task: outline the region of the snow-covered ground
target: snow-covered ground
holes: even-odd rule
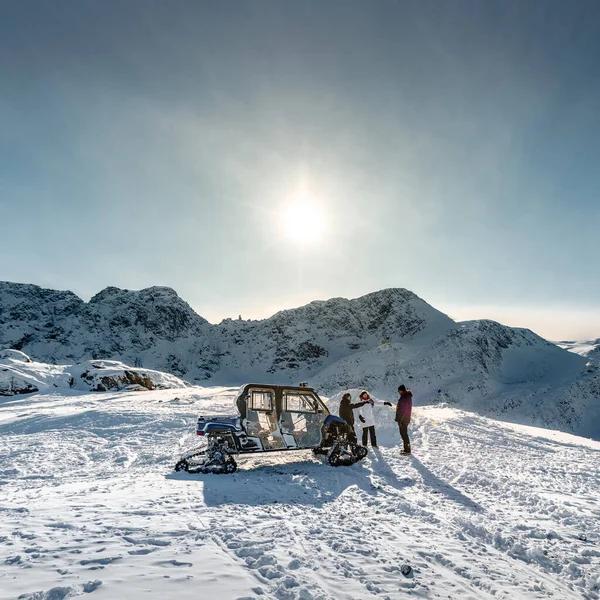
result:
[[[235,475],[190,475],[171,471],[180,450],[195,441],[192,434],[198,412],[231,413],[233,388],[189,388],[138,393],[96,393],[69,391],[0,398],[0,599],[59,600],[82,595],[93,599],[190,598],[307,600],[389,598],[600,598],[600,443],[553,431],[504,423],[442,406],[416,407],[411,427],[414,456],[400,456],[392,408],[377,406],[379,448],[357,465],[335,469],[315,459],[310,452],[282,453],[241,459]],[[413,569],[406,576],[401,571],[406,564]]]

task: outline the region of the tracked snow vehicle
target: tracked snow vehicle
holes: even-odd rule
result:
[[[314,389],[302,384],[298,386],[247,384],[241,388],[236,400],[239,416],[199,416],[197,424],[197,435],[202,437],[203,443],[185,452],[174,467],[176,471],[184,470],[191,473],[233,473],[238,468],[234,456],[238,455],[311,449],[316,454],[325,455],[332,466],[350,465],[365,457],[368,449],[357,444],[353,431],[344,420],[331,414]]]

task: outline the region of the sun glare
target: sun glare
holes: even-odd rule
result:
[[[282,222],[283,232],[286,238],[300,245],[312,245],[318,242],[324,235],[326,228],[326,218],[322,207],[316,202],[309,198],[300,197],[295,199],[289,206],[287,206],[282,214]]]

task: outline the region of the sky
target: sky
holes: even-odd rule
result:
[[[214,323],[226,317],[260,318],[317,299],[358,296],[388,287],[406,287],[455,319],[486,318],[529,328],[553,340],[600,337],[600,4],[596,1],[509,0],[271,1],[39,0],[0,3],[0,279],[71,290],[86,300],[108,285],[134,290],[155,285],[170,286],[200,314]]]

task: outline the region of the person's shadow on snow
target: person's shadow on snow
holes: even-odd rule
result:
[[[374,474],[382,477],[385,483],[401,491],[407,487],[414,485],[415,481],[411,478],[406,478],[400,479],[394,470],[389,465],[379,448],[371,448],[369,453],[372,453],[374,460],[371,465]]]
[[[441,493],[449,499],[459,503],[472,510],[478,512],[485,512],[482,506],[445,481],[441,479],[433,473],[417,458],[413,455],[410,455],[411,465],[418,471],[426,485],[432,488],[434,492]]]

